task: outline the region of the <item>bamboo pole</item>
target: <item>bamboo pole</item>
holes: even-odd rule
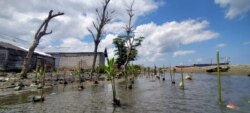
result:
[[[219,51],[217,51],[217,56],[216,54],[217,58],[217,72],[218,86],[218,100],[219,104],[222,104],[221,89],[221,84],[220,71],[220,64],[219,55]]]

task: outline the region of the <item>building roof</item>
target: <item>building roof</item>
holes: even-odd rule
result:
[[[47,54],[94,54],[94,52],[47,52]],[[97,54],[105,54],[102,52],[97,52]]]
[[[12,44],[0,41],[0,46],[7,49],[12,49],[22,51],[28,52],[28,49],[24,47],[13,45]],[[45,56],[52,57],[51,55],[46,53],[35,50],[34,53],[38,54],[39,55]]]
[[[0,40],[0,46],[7,49],[12,49],[17,50],[24,51],[26,50],[19,47],[13,45],[9,43],[1,42]]]

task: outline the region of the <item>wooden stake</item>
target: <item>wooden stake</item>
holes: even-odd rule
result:
[[[217,51],[217,72],[218,86],[218,100],[219,104],[222,104],[221,89],[221,85],[220,72],[220,66],[219,55],[219,51]]]
[[[182,83],[182,89],[184,89],[184,82],[183,71],[181,67],[181,71]]]

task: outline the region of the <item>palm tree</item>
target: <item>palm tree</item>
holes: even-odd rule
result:
[[[120,100],[116,98],[116,94],[115,83],[115,77],[117,72],[115,66],[115,61],[113,57],[110,61],[108,58],[107,62],[108,60],[108,65],[106,65],[108,66],[104,65],[104,69],[107,74],[106,73],[107,78],[110,78],[111,80],[112,87],[113,97],[113,105],[120,105]]]

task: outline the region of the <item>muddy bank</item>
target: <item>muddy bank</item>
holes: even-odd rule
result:
[[[8,95],[13,94],[24,93],[29,91],[36,92],[40,91],[42,86],[41,84],[42,80],[43,80],[41,76],[36,76],[36,74],[34,73],[29,73],[27,79],[20,79],[19,74],[17,73],[4,73],[2,72],[0,76],[0,96]],[[51,73],[46,73],[45,84],[44,88],[47,89],[49,89],[55,86],[60,85],[73,85],[77,87],[77,86],[79,83],[79,77],[70,73],[65,74]],[[82,83],[86,84],[88,83],[92,83],[93,85],[93,82],[89,82],[90,78],[88,74],[83,74],[82,77]],[[103,76],[98,79],[100,80],[104,80]]]

